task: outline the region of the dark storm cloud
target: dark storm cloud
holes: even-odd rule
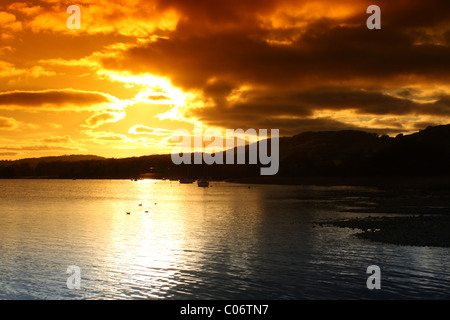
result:
[[[434,44],[415,46],[415,34],[410,30],[412,18],[420,15],[420,26],[434,27],[438,22],[448,19],[442,12],[450,5],[438,0],[425,3],[416,1],[394,2],[381,1],[383,28],[372,32],[366,28],[365,22],[368,16],[365,12],[348,18],[349,22],[359,22],[359,25],[340,26],[332,19],[319,19],[309,22],[307,26],[297,29],[303,35],[287,46],[274,46],[265,41],[275,32],[294,32],[286,29],[270,29],[246,22],[257,20],[250,10],[245,16],[244,8],[263,7],[271,8],[276,6],[274,2],[266,1],[262,4],[257,1],[219,2],[212,1],[192,2],[169,1],[166,5],[178,7],[184,15],[193,18],[181,21],[176,30],[168,39],[161,39],[141,47],[132,48],[125,53],[121,61],[113,58],[104,60],[106,67],[131,69],[170,75],[178,85],[185,87],[202,86],[212,77],[269,84],[277,84],[284,85],[291,82],[308,81],[314,76],[325,81],[352,78],[388,77],[403,74],[434,76],[448,78],[450,47]],[[215,20],[220,29],[206,28],[208,20]],[[401,24],[396,20],[409,20],[408,24]],[[195,27],[202,28],[200,33],[192,31]],[[192,19],[201,16],[203,19]],[[222,21],[227,18],[228,24]],[[430,17],[427,21],[424,16]]]
[[[404,98],[399,98],[378,92],[369,92],[361,90],[333,90],[329,91],[321,89],[299,93],[295,96],[306,105],[313,109],[333,109],[337,110],[354,109],[363,114],[383,115],[387,114],[396,115],[419,114],[436,115],[450,115],[450,102],[449,97],[443,97],[435,102],[429,103],[420,103]]]
[[[29,109],[38,109],[43,107],[48,108],[48,106],[55,110],[61,109],[68,105],[74,105],[80,108],[95,108],[97,104],[112,102],[114,101],[113,97],[107,95],[102,93],[68,89],[64,90],[54,90],[32,91],[18,91],[0,92],[0,108],[5,107],[9,108],[19,107]]]
[[[318,125],[336,128],[342,126],[338,122],[309,119],[317,110],[353,110],[362,115],[424,115],[449,116],[448,97],[437,97],[437,102],[418,103],[413,93],[398,98],[384,93],[390,89],[400,90],[415,84],[419,86],[430,83],[448,84],[450,80],[450,25],[448,18],[450,2],[441,0],[427,1],[410,0],[406,1],[376,1],[381,9],[382,30],[368,30],[366,26],[366,8],[373,3],[368,1],[343,1],[338,4],[355,10],[351,13],[333,16],[328,14],[327,5],[331,8],[337,5],[336,1],[321,1],[323,13],[302,11],[312,1],[179,1],[171,0],[158,3],[161,9],[174,8],[181,16],[176,29],[164,38],[125,50],[119,57],[109,57],[101,60],[105,68],[150,73],[170,77],[173,84],[187,90],[200,89],[209,107],[189,110],[191,115],[209,123],[237,127],[245,120],[249,127],[259,127],[267,118],[289,132],[299,124],[297,128],[307,128]],[[245,86],[250,88],[242,100],[229,100],[230,94]],[[290,9],[277,16],[285,7]]]
[[[383,23],[389,26],[399,28],[414,27],[412,28],[427,26],[436,26],[443,22],[448,22],[448,15],[450,11],[450,2],[446,0],[433,0],[429,1],[415,0],[396,0],[395,2],[388,0],[383,0],[381,1],[376,1],[379,6],[383,9],[382,12],[384,19]]]
[[[282,122],[273,120],[277,118],[295,118],[312,116],[312,110],[330,110],[334,111],[353,110],[360,114],[377,115],[427,115],[450,116],[450,102],[449,97],[443,97],[435,102],[421,103],[403,98],[399,98],[378,92],[369,92],[361,90],[331,89],[318,88],[313,90],[298,92],[291,92],[281,91],[276,94],[272,93],[254,91],[247,93],[241,98],[244,102],[227,103],[225,97],[229,91],[223,92],[224,96],[216,93],[214,97],[215,104],[208,107],[192,109],[188,115],[203,119],[211,124],[226,123],[232,123],[238,119],[249,124],[257,122],[261,123],[265,119],[272,119],[273,124]]]
[[[252,128],[281,128],[280,134],[285,135],[294,135],[300,132],[308,131],[335,130],[347,130],[364,129],[355,125],[347,124],[342,122],[328,117],[318,118],[273,118],[262,115],[260,116],[253,114],[242,115],[241,113],[235,113],[231,114],[227,113],[223,113],[213,117],[204,117],[204,121],[207,125],[226,128],[231,128],[235,129],[240,128],[244,130]]]

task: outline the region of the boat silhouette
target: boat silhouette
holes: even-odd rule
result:
[[[201,178],[203,179],[198,179],[197,183],[198,185],[198,187],[209,187],[209,181],[206,179]]]
[[[203,161],[204,149],[204,142],[202,145],[202,170],[203,176],[197,180],[197,183],[198,187],[209,187],[209,182],[205,177],[205,170]]]
[[[179,179],[180,184],[190,184],[194,182],[195,182],[196,179],[186,178],[183,178]]]

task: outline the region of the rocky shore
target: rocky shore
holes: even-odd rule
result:
[[[428,215],[396,217],[378,217],[356,218],[341,220],[329,221],[321,224],[337,226],[336,227],[358,229],[363,232],[355,234],[356,237],[373,241],[401,245],[443,247],[450,247],[450,214],[446,215]]]

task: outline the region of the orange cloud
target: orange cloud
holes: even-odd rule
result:
[[[126,114],[124,111],[116,110],[114,111],[108,111],[94,114],[86,120],[86,123],[82,125],[83,127],[92,128],[96,128],[104,124],[116,122],[124,118]]]
[[[3,11],[0,11],[0,30],[11,31],[15,31],[13,32],[20,31],[22,28],[22,24],[21,22],[16,20],[16,16],[14,14]]]
[[[75,35],[92,34],[106,34],[111,33],[139,37],[145,37],[150,35],[156,30],[174,30],[178,21],[178,16],[174,10],[157,8],[157,1],[132,1],[118,0],[114,1],[102,0],[97,1],[77,1],[76,4],[80,7],[81,15],[81,29],[77,30],[71,30],[67,28],[66,22],[70,15],[66,11],[69,4],[58,1],[48,1],[44,3],[40,2],[41,5],[31,3],[27,4],[19,3],[14,3],[8,7],[9,10],[24,15],[23,23],[24,27],[34,32],[56,32]],[[7,13],[2,19],[13,22],[14,15]]]
[[[172,134],[172,131],[170,130],[158,128],[153,128],[141,125],[136,125],[132,127],[127,131],[131,134],[143,134],[161,136],[167,136]]]
[[[12,77],[25,74],[26,72],[26,70],[22,69],[22,70],[15,68],[14,64],[11,63],[6,61],[0,61],[0,78],[5,77]]]
[[[20,90],[4,92],[0,92],[0,108],[7,109],[16,109],[18,108],[31,111],[45,110],[52,111],[72,111],[97,110],[103,106],[108,104],[117,103],[118,99],[110,95],[98,92],[85,91],[69,89],[62,90],[23,91]]]
[[[125,135],[112,132],[104,131],[94,131],[90,129],[87,129],[82,131],[82,133],[90,138],[85,141],[88,143],[93,143],[103,145],[113,142],[120,143],[124,143],[126,144],[132,141],[126,136]]]
[[[0,117],[0,129],[13,130],[19,127],[19,122],[14,119],[15,118],[5,117]]]

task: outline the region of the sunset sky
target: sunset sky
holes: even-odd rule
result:
[[[450,123],[450,2],[446,0],[376,0],[311,1],[307,0],[90,0],[71,1],[41,0],[18,1],[0,0],[0,160],[69,154],[92,154],[116,158],[170,152],[174,144],[169,141],[172,131],[181,127],[192,131],[194,120],[202,121],[204,127],[229,128],[279,129],[281,135],[292,135],[306,131],[355,129],[384,134],[412,133],[431,125]],[[368,6],[373,4],[381,7],[381,30],[369,30],[366,25]],[[81,29],[68,29],[66,22],[70,15],[67,11],[68,5],[78,5],[81,10]]]

